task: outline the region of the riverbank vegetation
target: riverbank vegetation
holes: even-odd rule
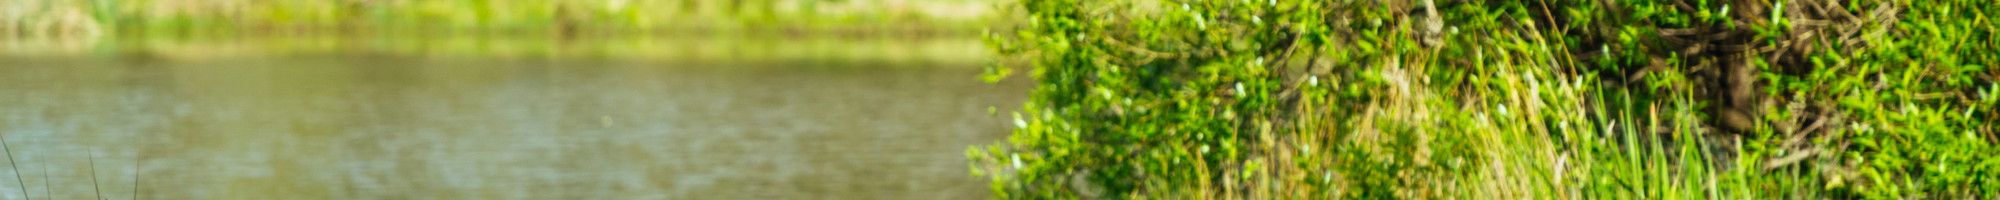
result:
[[[2000,154],[1999,97],[2000,34],[1992,19],[2000,7],[1982,1],[1704,0],[1296,1],[1020,0],[1004,4],[1005,15],[1019,20],[989,31],[990,46],[1013,60],[989,69],[986,79],[1026,78],[1038,83],[1024,109],[1010,113],[1017,128],[1007,142],[969,149],[975,174],[991,178],[993,191],[1002,198],[1208,198],[1243,199],[1348,198],[1560,198],[1767,199],[1771,198],[2000,199]]]
[[[762,0],[740,1],[546,0],[460,0],[438,1],[381,0],[285,1],[192,0],[19,0],[0,3],[0,36],[46,38],[120,36],[349,34],[597,34],[646,34],[669,33],[729,34],[769,34],[930,35],[977,32],[988,13],[990,3],[985,0]]]
[[[0,55],[0,60],[26,60],[60,57],[120,57],[162,61],[326,55],[370,55],[383,57],[569,59],[596,58],[693,63],[745,62],[778,63],[837,61],[859,63],[936,63],[956,66],[983,63],[992,53],[981,50],[978,33],[993,16],[991,0],[762,0],[740,1],[548,0],[460,0],[438,1],[386,0],[287,1],[197,0],[0,0]]]

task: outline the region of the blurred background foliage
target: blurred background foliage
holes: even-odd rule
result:
[[[20,0],[0,3],[6,10],[0,17],[0,34],[16,37],[31,36],[57,37],[111,34],[227,34],[238,33],[277,34],[301,32],[325,33],[372,32],[426,33],[464,31],[499,32],[505,31],[570,33],[575,32],[654,32],[674,30],[708,32],[754,30],[810,31],[815,33],[838,32],[902,32],[906,33],[976,31],[980,27],[974,22],[987,16],[990,4],[983,0],[791,0],[697,1],[599,0],[566,1],[560,0],[351,0],[311,1],[179,0]]]
[[[100,56],[155,58],[165,61],[310,54],[368,54],[389,56],[509,58],[613,58],[677,62],[784,61],[900,62],[972,64],[986,62],[991,53],[979,47],[978,34],[995,16],[992,0],[670,0],[343,0],[321,1],[171,0],[18,0],[0,2],[0,51],[11,57]]]
[[[1002,198],[1206,198],[1229,199],[1359,198],[1524,198],[1765,199],[1769,198],[1968,199],[2000,198],[2000,165],[1995,107],[1999,32],[1990,18],[2000,7],[1979,1],[1706,0],[1384,1],[1022,0],[1006,3],[1002,11],[1019,19],[988,33],[989,45],[1012,60],[986,70],[990,81],[1021,75],[1038,83],[1024,109],[1011,113],[1018,128],[1008,142],[970,149],[974,173],[993,179],[992,189]]]

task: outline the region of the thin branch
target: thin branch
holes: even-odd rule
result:
[[[0,134],[0,151],[4,151],[4,152],[8,158],[10,166],[14,167],[13,168],[13,172],[17,180],[18,185],[19,184],[23,199],[28,199],[26,186],[25,182],[19,172],[19,167],[11,153],[11,149],[8,146],[4,134]]]
[[[49,175],[48,166],[47,162],[42,162],[42,166],[44,189],[45,199],[53,199],[53,195],[50,184],[50,180]]]
[[[1817,153],[1818,149],[1805,149],[1805,150],[1795,153],[1767,162],[1762,168],[1764,170],[1771,170],[1797,163],[1811,157]]]
[[[137,153],[135,153],[133,170],[132,187],[133,193],[131,197],[132,200],[137,200],[141,193],[139,182],[140,183],[141,172],[140,171],[142,166],[143,160],[144,151],[143,144]]]
[[[93,187],[95,194],[95,199],[103,200],[101,186],[99,182],[98,174],[95,168],[95,162],[94,162],[96,155],[94,152],[94,149],[91,149],[89,153],[90,153],[89,162],[89,168],[93,182]]]

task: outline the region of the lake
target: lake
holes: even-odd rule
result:
[[[0,199],[89,199],[421,199],[988,199],[987,179],[969,175],[965,148],[1001,141],[1011,129],[1003,116],[1024,101],[1029,84],[1023,82],[983,83],[976,77],[990,57],[975,39],[733,38],[638,37],[595,39],[475,37],[471,38],[405,38],[282,37],[241,39],[160,39],[74,42],[14,43],[0,49],[0,137],[4,139],[9,165],[0,165]]]

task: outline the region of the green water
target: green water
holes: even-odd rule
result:
[[[1009,127],[987,109],[1012,110],[1025,98],[1025,83],[986,84],[975,78],[985,58],[976,40],[803,39],[795,38],[710,40],[670,37],[581,41],[540,38],[424,38],[372,39],[308,38],[10,43],[0,50],[0,127],[13,164],[0,166],[0,199],[127,199],[137,195],[139,199],[974,199],[988,197],[985,180],[967,174],[965,147],[1002,140]]]

